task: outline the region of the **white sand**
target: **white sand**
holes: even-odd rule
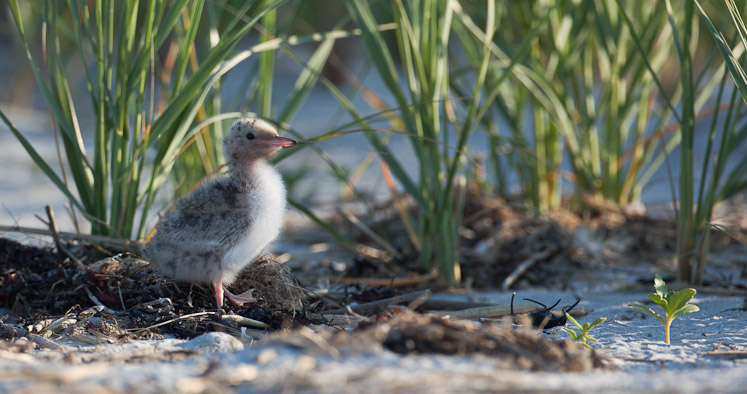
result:
[[[239,392],[275,391],[370,392],[538,391],[587,392],[723,392],[744,393],[747,389],[747,360],[730,360],[705,357],[705,353],[719,346],[745,349],[747,345],[747,312],[736,309],[743,307],[745,297],[698,295],[693,302],[701,308],[700,312],[679,317],[672,326],[671,347],[664,344],[663,327],[653,316],[642,319],[638,311],[626,307],[627,303],[645,300],[646,292],[627,294],[581,294],[583,307],[595,310],[580,322],[604,316],[610,319],[592,332],[600,340],[594,347],[612,359],[618,370],[581,373],[537,373],[500,370],[490,358],[484,356],[452,357],[437,355],[419,355],[401,356],[382,349],[361,353],[343,350],[341,354],[331,354],[320,346],[318,351],[302,351],[293,346],[261,343],[244,344],[224,334],[215,333],[188,341],[170,340],[90,347],[85,345],[68,357],[56,352],[40,351],[33,355],[0,352],[0,392],[57,390],[83,392],[97,392],[104,389],[116,392],[195,392],[218,390],[233,390]],[[518,297],[528,297],[552,304],[558,298],[563,298],[561,305],[571,304],[575,297],[570,293],[537,290],[519,292]],[[481,296],[483,300],[504,303],[510,299],[509,293],[487,293]],[[560,339],[568,334],[554,329],[548,336]],[[171,361],[145,361],[155,356]],[[624,321],[623,315],[634,319]]]

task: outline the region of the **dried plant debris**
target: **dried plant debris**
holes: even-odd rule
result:
[[[288,267],[273,260],[271,255],[266,255],[244,269],[231,286],[231,290],[242,291],[249,288],[255,289],[254,295],[262,300],[262,305],[276,309],[292,311],[299,311],[303,308],[304,290],[297,282]]]
[[[58,254],[49,248],[37,248],[23,245],[11,240],[0,238],[0,306],[12,307],[13,309],[22,308],[25,301],[25,293],[43,305],[42,309],[53,307],[56,302],[55,295],[40,294],[39,289],[44,288],[47,283],[65,286],[70,284],[69,280],[77,269],[72,261]]]
[[[538,335],[533,331],[515,330],[505,327],[486,326],[466,321],[456,321],[434,316],[420,316],[412,314],[405,314],[387,323],[391,326],[382,343],[386,348],[399,353],[408,353],[412,352],[425,353],[461,354],[482,353],[507,359],[512,366],[522,369],[549,371],[559,370],[568,371],[583,371],[602,366],[601,359],[592,352],[588,352],[566,341],[559,343]]]
[[[579,260],[571,230],[579,225],[581,219],[569,212],[561,212],[541,217],[517,208],[497,198],[488,198],[471,192],[466,199],[463,223],[459,230],[462,278],[473,278],[473,285],[479,288],[495,288],[524,261],[541,253],[545,254],[532,268],[523,274],[521,279],[528,284],[562,287],[582,264]],[[388,242],[401,254],[399,259],[391,257],[387,260],[358,256],[347,265],[344,275],[355,277],[402,277],[414,272],[422,273],[422,268],[416,264],[419,260],[396,209],[390,203],[375,207],[376,214],[367,218],[365,226],[376,231],[379,235],[386,234]],[[352,225],[342,230],[361,245],[377,245],[376,241]],[[416,214],[416,207],[412,205],[413,214]]]
[[[505,289],[532,286],[549,286],[564,289],[584,268],[627,264],[631,262],[649,261],[659,264],[670,263],[676,252],[676,233],[672,215],[654,215],[641,210],[600,203],[587,198],[582,200],[583,208],[576,204],[569,204],[583,209],[583,216],[567,209],[538,213],[519,200],[509,201],[486,195],[474,184],[468,184],[462,223],[459,229],[459,246],[462,277],[471,279],[475,288],[498,288],[511,278]],[[422,268],[414,265],[419,260],[401,218],[393,204],[387,202],[374,206],[373,213],[361,218],[366,228],[373,230],[399,252],[400,258],[377,259],[370,256],[356,258],[347,264],[344,275],[356,277],[398,277]],[[349,225],[342,230],[361,245],[375,246],[381,243],[356,227]],[[713,243],[718,245],[736,242],[714,232]],[[417,215],[417,206],[411,202],[408,206],[413,215]],[[340,220],[339,226],[345,226],[347,222]]]
[[[258,303],[239,307],[228,305],[229,312],[247,319],[224,319],[214,308],[214,298],[208,286],[174,281],[163,277],[146,262],[128,254],[121,254],[96,261],[81,270],[71,259],[48,248],[38,248],[22,245],[10,240],[0,238],[0,306],[10,309],[13,321],[0,321],[5,329],[0,334],[4,338],[30,333],[49,337],[53,335],[72,338],[85,343],[118,342],[135,338],[159,337],[168,334],[181,338],[189,338],[211,331],[225,331],[239,335],[242,327],[254,321],[262,322],[265,329],[287,328],[310,323],[303,314],[305,295],[303,289],[298,285],[287,267],[274,261],[268,256],[249,266],[240,274],[235,284],[238,288],[254,288]],[[9,331],[9,327],[25,327],[25,332]]]
[[[455,320],[433,315],[422,315],[403,309],[392,314],[378,315],[361,324],[354,331],[325,332],[317,334],[305,329],[288,333],[273,334],[272,340],[312,349],[319,348],[325,353],[344,354],[346,350],[359,351],[370,351],[378,346],[402,354],[437,354],[463,356],[482,354],[502,360],[502,366],[508,369],[543,371],[585,371],[595,368],[607,368],[607,362],[597,353],[566,340],[557,342],[540,335],[536,330],[513,329],[509,326],[485,324],[464,320]]]

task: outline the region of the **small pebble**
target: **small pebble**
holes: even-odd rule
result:
[[[263,365],[268,363],[275,359],[278,355],[276,350],[271,348],[270,349],[266,349],[261,352],[257,357],[257,362],[259,365]]]
[[[243,350],[244,347],[241,341],[234,337],[228,334],[219,332],[210,332],[191,339],[191,340],[177,345],[177,347],[203,352],[227,352]]]

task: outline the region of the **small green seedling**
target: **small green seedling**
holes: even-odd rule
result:
[[[679,316],[685,314],[699,311],[698,306],[687,303],[696,295],[696,290],[692,288],[683,289],[679,291],[668,291],[665,283],[660,276],[656,273],[654,283],[656,293],[649,294],[649,298],[654,302],[663,308],[665,313],[663,317],[652,309],[646,306],[638,304],[629,304],[629,306],[639,308],[647,312],[660,320],[665,327],[665,341],[668,346],[670,343],[670,327],[674,319]]]
[[[571,339],[575,342],[582,342],[585,347],[592,349],[592,347],[586,341],[597,342],[597,339],[588,333],[593,329],[593,328],[602,323],[606,321],[606,317],[602,317],[598,318],[591,323],[587,322],[582,325],[577,322],[572,316],[566,313],[567,320],[574,324],[580,331],[580,333],[577,333],[573,330],[568,328],[562,327],[562,329],[568,333]]]

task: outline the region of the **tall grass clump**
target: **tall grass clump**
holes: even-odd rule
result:
[[[479,117],[481,129],[490,135],[490,161],[498,194],[509,196],[511,179],[518,179],[521,194],[539,211],[559,207],[565,181],[582,202],[602,200],[623,204],[640,201],[642,191],[670,153],[679,149],[678,185],[678,268],[680,280],[701,281],[711,232],[708,224],[714,204],[745,189],[745,161],[727,166],[727,162],[744,139],[743,106],[735,101],[738,96],[727,80],[724,65],[717,57],[717,48],[727,60],[726,65],[738,88],[746,86],[744,74],[724,36],[709,23],[717,44],[715,49],[698,39],[699,26],[693,10],[697,2],[689,1],[680,6],[668,1],[635,3],[618,1],[581,0],[566,2],[547,1],[507,3],[498,8],[497,22],[502,28],[491,43],[492,63],[485,80],[486,91],[499,93],[489,97],[494,109]],[[482,39],[480,5],[472,5],[456,13],[453,28],[463,47],[468,69],[480,65],[479,44]],[[727,0],[727,8],[735,27],[744,27],[734,1]],[[705,159],[696,165],[694,150],[701,140]],[[468,93],[452,79],[455,91],[466,97]],[[699,119],[710,119],[700,128]],[[743,49],[740,45],[735,52],[741,56]]]
[[[725,0],[725,9],[712,5],[720,15],[730,15],[731,21],[723,21],[721,30],[717,29],[699,1],[695,0],[686,4],[684,20],[677,20],[674,4],[667,0],[670,26],[677,37],[677,54],[683,69],[681,76],[683,91],[690,90],[686,95],[693,96],[698,90],[702,79],[687,68],[692,61],[693,52],[686,44],[698,30],[699,20],[703,21],[723,61],[710,74],[711,83],[717,83],[718,89],[710,104],[716,113],[708,124],[704,160],[698,165],[693,158],[697,135],[695,125],[697,119],[696,112],[686,107],[682,108],[682,139],[680,179],[678,238],[678,279],[702,285],[704,269],[708,258],[711,230],[710,222],[714,205],[747,189],[747,160],[742,152],[747,140],[747,123],[743,120],[747,112],[747,79],[742,60],[747,44],[747,30],[739,11],[744,5],[738,6],[734,0]],[[690,97],[686,103],[697,106]]]
[[[581,0],[570,2],[516,2],[504,5],[499,14],[502,34],[496,37],[492,49],[497,67],[490,68],[486,84],[503,84],[492,110],[481,120],[491,142],[491,162],[495,175],[498,194],[509,195],[510,176],[515,175],[525,196],[534,207],[543,210],[559,208],[564,189],[581,197],[581,201],[603,200],[624,204],[639,201],[643,188],[663,162],[665,152],[680,141],[672,129],[670,113],[679,100],[660,96],[659,81],[654,75],[665,74],[674,48],[666,21],[667,11],[657,2],[625,3],[619,7],[610,1]],[[464,13],[459,15],[457,28],[478,34],[475,22]],[[513,63],[509,80],[505,82],[500,78],[500,72]],[[637,22],[635,26],[626,22],[626,12]]]
[[[670,109],[674,123],[667,127],[677,131],[671,139],[678,142],[679,156],[677,199],[677,276],[679,280],[701,284],[709,250],[711,228],[709,224],[715,204],[743,191],[747,185],[746,161],[742,158],[734,164],[735,156],[747,137],[744,120],[745,108],[739,101],[738,92],[746,93],[744,73],[737,59],[744,53],[744,41],[733,52],[723,33],[717,30],[697,1],[687,1],[683,5],[666,0],[660,6],[666,10],[666,22],[678,69],[678,83],[673,92],[668,92],[659,81],[660,73],[651,66],[652,58],[641,43],[645,41],[637,32],[631,18],[626,11],[627,3],[616,0],[640,53],[646,57],[649,74],[656,81],[660,97]],[[695,13],[697,6],[715,41],[714,47],[699,45],[700,20]],[[727,8],[739,33],[744,31],[735,1],[726,0]],[[703,146],[703,162],[697,163],[696,151]],[[715,60],[717,52],[722,54],[723,62]],[[728,82],[729,74],[736,83],[736,87]],[[695,61],[696,52],[699,59]]]
[[[395,130],[404,132],[418,160],[417,174],[413,177],[408,174],[379,135],[371,131],[366,132],[367,137],[398,182],[417,204],[417,213],[405,210],[399,211],[405,222],[416,223],[411,228],[413,241],[424,267],[438,266],[448,280],[458,279],[459,275],[457,230],[460,224],[464,193],[464,165],[467,140],[477,126],[481,103],[481,93],[490,58],[490,47],[495,29],[495,5],[493,1],[487,1],[482,58],[465,105],[465,113],[454,116],[449,89],[450,74],[449,51],[454,13],[458,5],[456,1],[437,1],[429,0],[376,2],[377,14],[368,1],[352,0],[346,3],[353,20],[361,30],[361,38],[378,73],[395,103],[397,118],[391,122]],[[376,15],[396,25],[393,40],[396,44],[393,52],[384,33],[380,31]],[[394,64],[397,57],[401,63],[401,71]],[[369,124],[362,122],[360,127],[367,129]]]
[[[508,32],[514,22],[505,17],[509,7],[505,6],[496,9],[499,25],[503,27],[490,44],[490,57],[483,88],[486,93],[485,103],[476,117],[480,123],[479,128],[489,135],[489,161],[495,176],[494,190],[503,197],[509,197],[511,193],[510,171],[514,172],[521,187],[521,194],[526,196],[536,208],[547,208],[558,203],[561,191],[558,167],[562,158],[562,140],[558,134],[547,129],[548,123],[540,121],[533,133],[525,121],[525,115],[531,106],[540,102],[546,102],[547,95],[542,92],[551,90],[547,80],[524,65],[530,55],[530,48],[535,45],[542,31],[549,21],[549,12],[545,12],[525,26],[520,38],[508,48],[505,42],[504,32]],[[461,45],[452,52],[455,74],[451,81],[453,90],[457,97],[469,96],[468,86],[482,63],[483,56],[482,49],[487,36],[479,26],[483,23],[484,16],[478,5],[469,9],[455,8],[454,32]],[[546,120],[546,114],[542,114],[540,104],[535,111],[536,116]],[[505,124],[509,125],[509,132],[505,133],[503,129]],[[537,94],[538,99],[532,100],[531,92]]]
[[[536,64],[546,69],[562,107],[553,110],[559,113],[563,108],[573,128],[563,130],[572,175],[570,179],[577,195],[625,204],[639,201],[643,188],[663,161],[662,145],[672,146],[678,139],[666,134],[672,106],[658,97],[657,80],[648,72],[647,67],[659,74],[666,73],[672,48],[670,36],[665,24],[666,13],[658,2],[626,3],[619,8],[612,1],[585,1],[575,7],[565,3],[552,13],[549,32],[557,32],[554,38],[541,40],[545,45]],[[634,26],[626,24],[625,12],[637,22]]]
[[[482,128],[489,136],[490,145],[489,156],[496,180],[495,184],[497,193],[505,197],[516,193],[511,191],[511,172],[517,178],[521,194],[536,208],[545,210],[557,207],[560,203],[562,188],[560,168],[563,157],[563,134],[560,130],[572,128],[547,75],[532,68],[532,58],[540,55],[538,45],[542,36],[547,34],[551,20],[550,14],[559,7],[553,4],[513,3],[502,3],[498,10],[500,32],[491,43],[491,65],[488,69],[485,81],[485,90],[490,93],[488,101],[491,105],[480,119]],[[478,28],[483,18],[478,4],[457,13],[454,29],[466,56],[467,63],[461,68],[474,69],[480,65],[479,44],[483,39],[483,32]],[[468,94],[455,83],[454,88],[460,95]],[[527,19],[516,20],[519,16]],[[467,73],[467,79],[472,77]]]
[[[10,0],[11,13],[31,68],[51,113],[67,166],[58,175],[4,114],[0,115],[35,162],[91,224],[92,233],[120,237],[145,237],[148,216],[156,196],[166,181],[182,148],[196,132],[192,127],[204,107],[205,100],[224,74],[251,55],[251,50],[234,55],[234,47],[250,32],[257,21],[283,1],[241,2],[226,18],[221,31],[213,32],[221,38],[208,48],[195,67],[197,30],[204,21],[205,0],[155,0],[150,2],[101,0],[91,2],[79,0],[38,2],[34,6],[40,10],[46,37],[43,59],[34,59],[23,21],[18,0]],[[88,89],[87,97],[74,97],[67,68],[72,58],[81,62]],[[91,130],[82,130],[75,105],[87,100],[93,113],[94,121]],[[90,132],[94,140],[92,152],[85,150],[83,139]],[[166,65],[158,55],[161,51],[170,53],[171,65]],[[156,72],[168,72],[158,80],[169,84],[163,87],[154,81]],[[217,120],[206,115],[203,120],[209,124]]]

